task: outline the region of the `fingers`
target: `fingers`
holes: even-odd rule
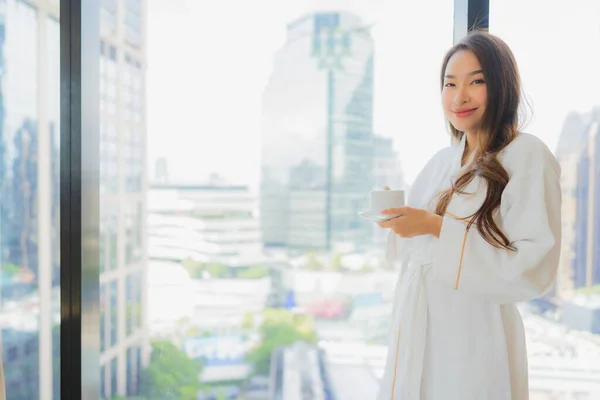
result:
[[[399,215],[397,214],[405,215],[409,213],[410,211],[410,207],[399,207],[395,208],[391,208],[385,209],[381,211],[382,214],[393,215]]]
[[[378,223],[381,228],[393,228],[396,222],[393,218],[385,221],[382,221]]]
[[[389,186],[385,186],[384,189],[385,190],[391,190]]]

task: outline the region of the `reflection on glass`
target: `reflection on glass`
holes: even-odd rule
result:
[[[59,307],[60,296],[59,277],[59,113],[59,44],[58,3],[50,1],[38,1],[39,8],[22,1],[7,0],[0,10],[0,68],[1,72],[0,95],[0,221],[0,320],[2,352],[6,382],[7,399],[15,400],[50,399],[59,397],[60,318]]]

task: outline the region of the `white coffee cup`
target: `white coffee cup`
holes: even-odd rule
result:
[[[376,190],[371,192],[371,212],[376,213],[380,213],[385,209],[405,206],[405,190]]]

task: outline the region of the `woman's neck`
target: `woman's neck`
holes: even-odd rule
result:
[[[466,138],[466,146],[464,146],[470,150],[468,151],[474,150],[477,146],[477,142],[476,138],[477,134],[476,132],[465,132]]]
[[[465,132],[464,135],[466,135],[465,145],[462,160],[462,165],[465,165],[466,163],[470,158],[473,152],[476,148],[477,146],[477,142],[475,136],[477,135],[473,132]]]

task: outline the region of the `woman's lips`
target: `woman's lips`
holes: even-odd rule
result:
[[[467,117],[473,114],[477,109],[475,108],[472,109],[460,110],[455,111],[455,113],[457,117],[462,118]]]

